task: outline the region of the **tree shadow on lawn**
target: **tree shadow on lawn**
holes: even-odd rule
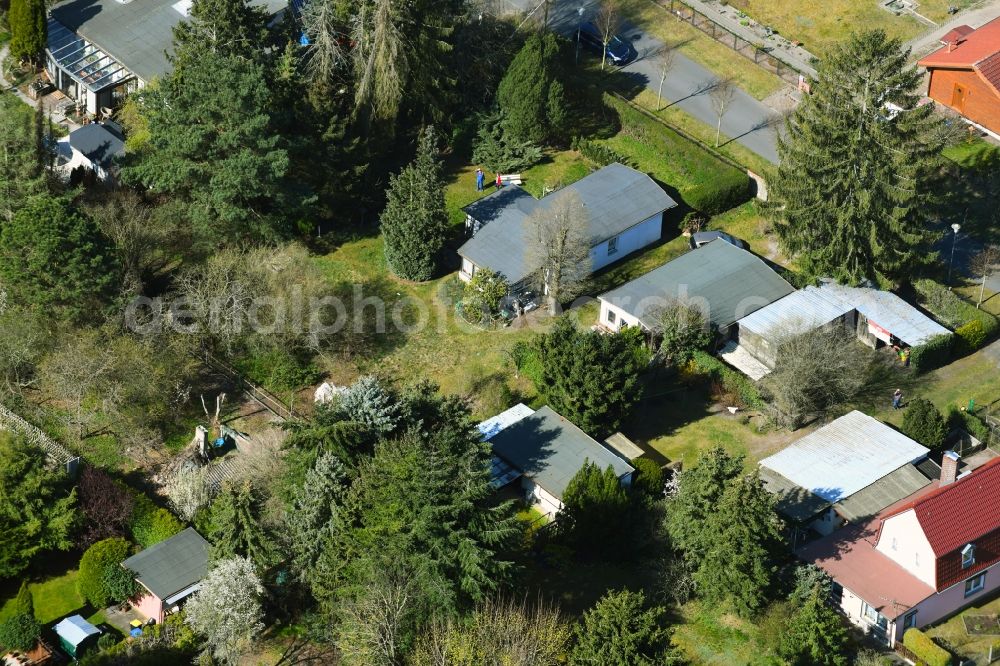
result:
[[[989,148],[967,156],[961,164],[955,163],[946,176],[948,183],[942,204],[942,216],[948,224],[957,223],[963,226],[961,235],[972,234],[983,243],[1000,243],[1000,214],[997,203],[1000,198],[1000,148]],[[945,237],[946,244],[945,250],[950,250],[950,239]],[[952,233],[946,229],[946,237]]]
[[[674,373],[661,370],[654,370],[646,381],[646,386],[642,397],[634,408],[625,424],[625,433],[643,448],[650,457],[660,462],[668,460],[664,455],[652,448],[650,442],[659,438],[676,434],[683,426],[713,415],[712,407],[713,402],[708,385],[698,385],[690,386],[680,383]]]

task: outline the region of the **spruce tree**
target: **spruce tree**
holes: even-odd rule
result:
[[[731,480],[718,504],[705,522],[707,546],[698,559],[697,568],[693,576],[699,593],[710,603],[729,603],[738,614],[744,617],[752,617],[766,605],[777,568],[775,558],[780,549],[781,541],[778,518],[774,511],[774,497],[763,487],[756,469],[753,473]]]
[[[848,632],[840,615],[829,603],[828,587],[819,583],[814,585],[795,613],[783,636],[780,652],[793,666],[846,666],[848,660],[845,655],[849,640]]]
[[[206,51],[221,55],[238,57],[260,61],[266,52],[267,25],[269,18],[266,10],[245,0],[194,0],[190,10],[189,20],[179,22],[174,28],[175,53],[173,57],[175,65],[182,66],[187,61],[197,58]]]
[[[602,470],[597,464],[586,460],[584,465],[570,480],[563,495],[564,508],[560,515],[557,527],[580,557],[617,555],[624,549],[629,540],[628,520],[630,515],[630,503],[614,469],[610,465]]]
[[[646,607],[645,593],[622,590],[608,592],[592,608],[585,612],[582,621],[575,628],[575,644],[569,656],[569,663],[573,666],[664,666],[675,663],[682,663],[673,653],[670,646],[670,631],[666,625],[664,608],[660,606]]]
[[[386,206],[380,218],[386,260],[391,271],[405,280],[425,281],[435,277],[448,232],[448,216],[445,208],[441,166],[438,154],[437,135],[432,126],[428,126],[421,134],[415,159],[397,175],[391,177]]]
[[[497,100],[502,113],[504,129],[510,133],[516,142],[542,143],[557,136],[564,127],[567,120],[563,86],[558,80],[561,75],[559,41],[552,33],[531,35],[509,67],[498,88]]]
[[[10,47],[10,53],[17,60],[25,60],[34,62],[44,50],[47,40],[47,24],[46,9],[44,0],[11,0],[9,12],[9,22],[11,34]]]
[[[856,33],[822,60],[813,93],[807,96],[789,120],[786,134],[779,138],[780,167],[770,185],[776,230],[785,250],[798,256],[806,272],[854,284],[866,279],[892,282],[906,277],[910,270],[929,256],[933,235],[928,229],[936,216],[941,145],[938,128],[941,119],[934,114],[933,105],[919,107],[921,75],[907,63],[909,53],[898,39],[889,39],[882,30]],[[890,109],[889,104],[903,109],[897,113]]]
[[[689,562],[696,563],[709,546],[712,535],[708,531],[708,520],[716,511],[728,484],[742,472],[744,463],[743,456],[732,456],[719,445],[699,456],[697,464],[679,473],[678,492],[668,503],[666,524],[673,546],[681,551]]]
[[[0,174],[0,223],[9,221],[30,197],[48,192],[46,167],[51,163],[52,155],[42,104],[36,108],[34,114],[13,95],[0,95]]]
[[[272,544],[261,523],[259,501],[250,482],[245,481],[239,484],[225,483],[219,496],[212,504],[209,538],[212,544],[211,555],[213,560],[221,560],[234,557],[248,557],[259,567],[266,568],[271,562],[273,551]]]
[[[0,648],[24,651],[32,649],[41,632],[41,627],[34,614],[33,597],[27,581],[22,581],[19,591],[12,604],[12,608],[6,619],[0,623]]]

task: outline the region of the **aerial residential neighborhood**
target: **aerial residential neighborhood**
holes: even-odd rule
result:
[[[1000,662],[1000,0],[56,0],[0,0],[0,665],[453,666],[983,666]]]

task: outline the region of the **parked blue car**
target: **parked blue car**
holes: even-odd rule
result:
[[[632,60],[636,53],[634,48],[628,40],[616,34],[612,36],[606,48],[607,59],[612,65],[621,66]],[[600,56],[604,48],[602,34],[594,23],[588,22],[579,27],[579,39],[581,44]]]

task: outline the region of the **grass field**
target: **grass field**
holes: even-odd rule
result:
[[[621,0],[622,12],[631,23],[655,36],[666,44],[678,44],[681,53],[716,73],[720,77],[733,79],[745,92],[758,99],[763,99],[786,85],[779,77],[756,65],[706,34],[673,16],[667,9],[649,0]]]
[[[879,0],[731,0],[730,4],[742,10],[758,22],[770,26],[786,38],[802,42],[806,49],[821,59],[831,46],[848,38],[853,30],[881,28],[891,36],[908,40],[932,28],[913,17],[905,14],[898,16],[881,8]],[[936,16],[938,4],[947,10],[947,0],[920,1],[919,11],[930,8]]]
[[[44,625],[84,608],[87,604],[77,591],[76,583],[78,574],[77,570],[71,570],[61,575],[49,578],[41,582],[35,582],[28,584],[33,596],[35,617]],[[0,620],[7,619],[12,609],[13,597],[5,601],[0,611]]]
[[[970,635],[967,631],[963,620],[963,616],[988,615],[995,615],[1000,614],[1000,600],[995,593],[991,599],[980,602],[956,615],[945,622],[924,631],[934,639],[948,643],[954,655],[969,660],[969,663],[988,663],[987,655],[991,646],[999,643],[997,635]]]

